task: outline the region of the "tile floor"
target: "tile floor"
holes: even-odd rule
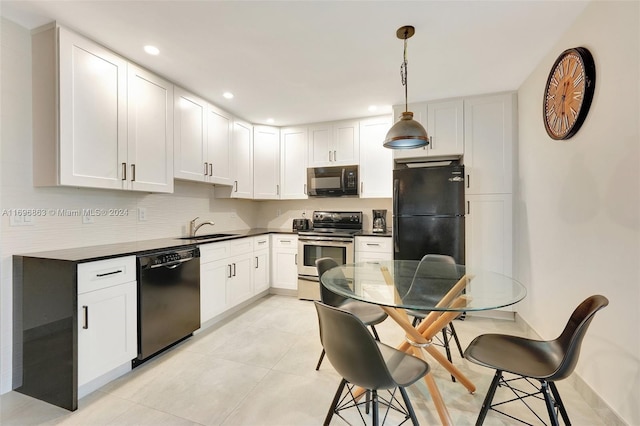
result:
[[[79,410],[71,412],[14,392],[0,396],[0,422],[1,426],[16,425],[321,425],[340,379],[326,358],[319,372],[314,370],[321,348],[319,341],[316,315],[313,303],[289,297],[272,295],[261,299],[228,320],[207,329],[79,401]],[[474,423],[494,371],[465,362],[454,349],[454,363],[476,384],[477,390],[472,396],[462,385],[452,382],[448,373],[433,361],[430,365],[455,425],[470,425]],[[525,331],[514,322],[473,317],[455,323],[463,348],[478,334],[494,331],[524,335]],[[566,381],[557,383],[573,423],[579,425],[600,425],[605,423]],[[435,425],[440,423],[424,382],[420,381],[409,388],[409,394],[421,425]],[[402,331],[390,318],[377,327],[382,341],[394,345],[404,337]],[[485,425],[510,425],[515,421],[490,411]],[[511,404],[510,412],[532,419],[526,409]],[[350,423],[357,424],[361,421],[355,412],[346,416]],[[335,415],[331,425],[348,424]]]

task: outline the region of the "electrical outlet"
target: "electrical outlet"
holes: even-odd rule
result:
[[[146,221],[147,219],[147,212],[146,208],[144,208],[140,207],[139,209],[138,207],[138,221]]]

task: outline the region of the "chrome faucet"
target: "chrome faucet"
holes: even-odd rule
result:
[[[203,222],[197,225],[196,224],[196,220],[200,217],[197,217],[190,221],[190,237],[195,237],[195,235],[199,228],[203,226],[204,225],[209,225],[214,226],[215,224],[213,221],[209,221]]]

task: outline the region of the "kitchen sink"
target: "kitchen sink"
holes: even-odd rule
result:
[[[238,234],[217,233],[217,234],[198,235],[193,237],[182,237],[178,239],[185,240],[206,240],[234,236]]]

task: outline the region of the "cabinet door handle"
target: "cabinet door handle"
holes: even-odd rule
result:
[[[132,182],[136,180],[135,173],[135,164],[131,164],[131,168],[132,178],[131,180]]]
[[[337,151],[334,150],[333,152],[333,156],[334,160],[332,161],[337,161]]]
[[[297,266],[298,263],[297,261],[298,259],[298,254],[296,253],[294,257],[294,262]]]
[[[429,149],[433,149],[433,145],[432,136],[429,136]]]
[[[366,243],[367,246],[380,246],[380,244],[378,243]]]
[[[257,270],[259,267],[259,259],[256,255],[255,257],[256,262],[255,267]]]
[[[360,193],[362,194],[364,193],[363,186],[364,185],[362,181],[361,184]]]
[[[467,174],[467,188],[470,188],[470,174]]]
[[[470,203],[471,202],[467,201],[467,214],[470,214]]]
[[[124,182],[127,178],[126,179],[127,170],[126,163],[123,162],[122,165],[122,179]]]
[[[329,151],[329,160],[331,163],[332,159],[332,153],[333,152]]]
[[[82,307],[83,311],[84,322],[82,328],[84,329],[88,329],[88,306],[85,305]]]
[[[213,167],[212,163],[209,163],[209,176],[213,176]]]
[[[206,161],[204,164],[204,176],[207,176],[208,174],[208,164]]]
[[[303,191],[305,195],[309,195],[307,193],[307,184],[304,184],[304,189]]]
[[[97,277],[102,277],[116,274],[121,273],[124,271],[122,270],[117,270],[113,271],[104,273],[96,274]]]
[[[238,182],[236,179],[234,182],[234,192],[237,192],[238,190]]]
[[[231,264],[226,265],[228,266],[228,277],[226,278],[231,278],[232,276],[232,269]]]
[[[232,263],[233,267],[233,275],[235,278],[236,274],[236,263]]]

